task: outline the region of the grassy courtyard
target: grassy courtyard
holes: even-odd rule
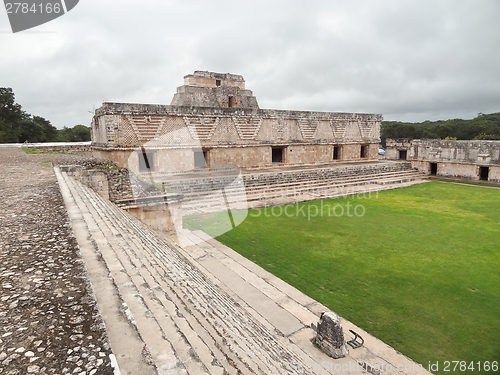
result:
[[[242,224],[217,238],[222,242],[413,359],[425,366],[438,360],[440,371],[446,361],[498,361],[500,357],[500,189],[433,182],[376,194],[302,203],[285,211],[270,208],[250,211]],[[189,228],[209,231],[220,213],[203,217],[191,217],[184,220]],[[480,373],[477,368],[461,373]]]

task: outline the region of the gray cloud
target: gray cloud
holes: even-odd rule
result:
[[[17,100],[27,112],[45,117],[58,127],[90,123],[92,109],[103,101],[116,101],[169,104],[176,87],[183,84],[183,76],[197,69],[242,74],[263,108],[382,113],[386,119],[416,121],[476,116],[478,112],[500,112],[500,30],[498,24],[500,5],[496,0],[473,2],[461,0],[419,1],[382,0],[318,1],[275,0],[233,1],[176,1],[88,0],[80,3],[68,14],[30,31],[11,35],[6,14],[0,10],[0,48],[3,52],[0,61],[0,85],[14,88]]]

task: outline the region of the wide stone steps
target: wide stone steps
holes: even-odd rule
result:
[[[340,177],[328,179],[301,181],[298,182],[294,181],[286,183],[275,184],[262,186],[246,186],[245,190],[249,193],[267,192],[299,189],[312,189],[330,187],[338,185],[355,183],[370,184],[385,184],[386,182],[391,183],[399,181],[404,182],[423,178],[423,173],[413,170],[408,170],[406,171],[391,172],[356,176]],[[200,196],[204,196],[207,192],[198,193],[197,192],[184,194],[184,200],[187,201],[194,199]],[[231,195],[231,191],[239,192],[244,187],[238,187],[227,190],[226,194]],[[215,184],[216,189],[224,187]]]
[[[243,209],[290,203],[355,194],[366,194],[382,190],[408,186],[423,180],[424,175],[417,171],[411,170],[407,171],[391,172],[381,174],[367,175],[356,177],[338,178],[297,183],[279,184],[266,187],[238,188],[224,188],[224,197],[219,193],[211,191],[204,193],[197,193],[185,194],[183,200],[183,214],[188,215],[203,212],[214,212],[225,208],[228,203],[233,208]]]
[[[409,162],[399,162],[397,163],[377,163],[376,165],[368,163],[364,165],[345,165],[311,168],[299,168],[296,170],[282,170],[279,168],[261,171],[243,171],[242,176],[244,184],[247,188],[260,186],[265,187],[282,184],[307,182],[340,178],[357,178],[368,175],[382,175],[386,173],[406,171],[413,171]],[[199,191],[204,191],[215,185],[231,183],[236,176],[234,172],[215,171],[215,172],[200,171],[199,173],[193,173],[164,176],[160,174],[154,177],[157,181],[161,181],[165,188],[183,194],[187,194]]]
[[[273,326],[240,301],[236,300],[223,290],[170,242],[157,236],[153,231],[115,206],[103,200],[92,191],[63,174],[71,193],[77,198],[86,223],[123,301],[123,310],[135,326],[149,353],[147,356],[160,374],[254,374],[277,374],[288,373],[287,368],[290,362],[303,363],[310,358],[281,334],[277,334]]]

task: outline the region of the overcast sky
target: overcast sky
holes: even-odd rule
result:
[[[103,101],[169,104],[177,87],[183,85],[183,76],[198,70],[240,74],[245,78],[247,88],[253,91],[261,108],[374,113],[382,114],[385,120],[416,121],[475,117],[479,113],[500,112],[500,0],[307,0],[230,0],[81,0],[75,8],[60,18],[30,30],[12,34],[5,9],[0,7],[0,87],[11,87],[24,110],[46,118],[59,128],[81,124],[90,125],[93,108],[99,107]]]

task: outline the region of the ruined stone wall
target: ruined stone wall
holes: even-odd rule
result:
[[[214,148],[209,150],[209,163],[228,163],[242,168],[263,167],[272,165],[271,151],[271,147],[234,147]]]
[[[315,144],[319,142],[340,142],[379,143],[381,115],[341,113],[272,110],[234,108],[192,108],[172,106],[110,103],[105,103],[97,110],[93,125],[93,147],[135,147],[164,136],[163,143],[170,145],[190,145],[197,142],[205,146],[221,144],[291,144],[296,143]]]
[[[282,147],[286,149],[282,161],[288,164],[300,164],[323,163],[333,161],[333,144],[342,146],[340,160],[348,161],[359,160],[377,160],[381,115],[294,111],[266,110],[238,108],[211,108],[105,103],[97,112],[93,122],[93,148],[97,157],[109,157],[121,166],[126,168],[130,151],[144,147],[159,153],[157,160],[169,158],[160,155],[162,149],[202,148],[210,152],[211,162],[234,163],[243,168],[271,165],[271,147]],[[360,145],[367,146],[367,151],[362,159],[360,152]],[[180,169],[189,171],[191,162],[184,162]]]
[[[182,205],[179,201],[175,203],[161,204],[149,207],[139,207],[127,208],[127,211],[144,223],[154,229],[166,232],[169,231],[178,231],[182,229]]]
[[[500,170],[500,141],[466,141],[444,140],[393,140],[387,139],[386,159],[399,159],[399,151],[407,151],[407,160],[411,160],[413,167],[425,173],[443,177],[465,178],[475,180],[486,179],[486,175],[481,176],[481,167],[488,169],[487,178],[488,181],[500,181],[498,170]],[[436,168],[434,172],[432,170],[432,164]]]
[[[292,165],[326,163],[335,161],[378,160],[377,150],[380,136],[381,115],[345,113],[273,110],[261,110],[251,91],[245,88],[245,81],[241,75],[203,71],[196,71],[184,77],[184,85],[178,88],[170,105],[158,105],[111,103],[103,103],[102,107],[96,110],[92,124],[92,144],[96,156],[109,156],[121,166],[132,168],[130,164],[135,164],[136,169],[145,169],[140,163],[151,156],[153,172],[172,172],[189,171],[200,167],[200,153],[203,163],[230,163],[243,168],[263,167],[278,163]],[[191,155],[184,149],[192,149]],[[178,150],[173,152],[164,150]]]
[[[489,181],[500,182],[500,166],[492,166],[491,168],[490,166]]]
[[[463,141],[441,140],[412,140],[410,149],[408,154],[409,160],[422,160],[442,162],[490,165],[500,165],[500,141]]]
[[[291,164],[304,164],[327,163],[333,160],[333,145],[291,145],[285,149],[285,162]]]
[[[93,148],[92,153],[93,157],[100,159],[113,160],[120,168],[129,168],[128,164],[129,158],[134,151],[129,149],[97,149]]]
[[[408,150],[408,160],[414,160],[434,162],[464,163],[468,164],[495,165],[500,165],[500,141],[469,141],[447,140],[421,140],[417,139],[411,140],[397,140],[387,139],[386,159],[398,159],[398,151],[403,150]]]
[[[404,138],[400,139],[386,139],[386,150],[385,159],[390,160],[396,160],[400,159],[400,155],[399,151],[409,151],[412,145],[411,140]]]

